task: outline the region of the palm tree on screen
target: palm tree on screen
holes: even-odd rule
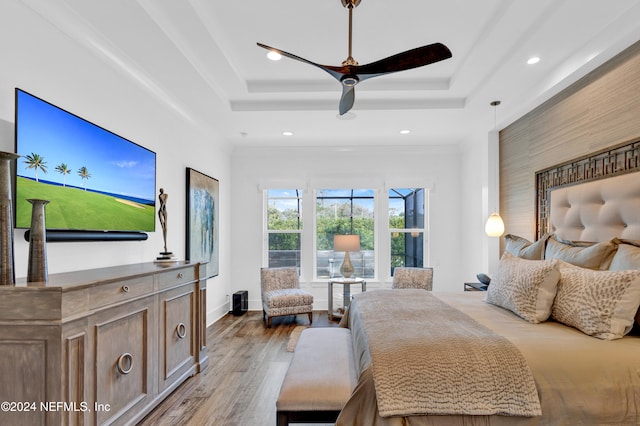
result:
[[[85,192],[86,190],[86,185],[85,181],[91,177],[91,175],[88,171],[88,169],[84,166],[83,166],[78,170],[78,174],[83,180],[83,185]]]
[[[67,164],[63,163],[62,163],[55,167],[56,171],[63,175],[63,186],[66,187],[66,175],[71,173],[71,169],[69,169]]]
[[[35,169],[35,176],[36,182],[39,182],[38,175],[38,170],[42,170],[44,174],[48,172],[47,171],[46,160],[45,162],[43,157],[38,154],[32,153],[25,156],[26,160],[24,160],[24,163],[27,164],[27,169]]]

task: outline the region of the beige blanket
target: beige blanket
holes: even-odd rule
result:
[[[356,301],[368,344],[379,412],[382,417],[418,414],[445,414],[541,416],[541,408],[532,374],[524,358],[512,343],[427,292],[422,290],[362,292]],[[437,327],[423,326],[436,323]]]
[[[337,426],[551,426],[601,425],[638,426],[640,422],[640,336],[629,336],[613,341],[605,341],[588,336],[573,328],[551,321],[539,324],[531,324],[507,310],[483,302],[486,292],[459,292],[453,293],[432,292],[436,297],[468,315],[476,321],[508,339],[518,348],[526,360],[534,376],[542,409],[542,417],[528,417],[489,415],[423,415],[383,417],[379,415],[367,341],[363,335],[357,301],[350,306],[343,323],[351,329],[356,363],[360,374],[357,386],[336,422]],[[393,322],[382,310],[377,314]]]

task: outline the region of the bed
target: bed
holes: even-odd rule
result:
[[[337,420],[337,425],[640,425],[640,337],[636,331],[640,325],[640,173],[627,173],[613,178],[559,188],[550,193],[550,231],[533,242],[512,235],[506,236],[506,249],[487,292],[432,293],[421,290],[380,290],[356,295],[341,325],[350,328],[359,377],[358,384]]]

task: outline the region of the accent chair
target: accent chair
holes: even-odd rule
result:
[[[394,270],[392,288],[403,289],[409,288],[422,289],[430,291],[432,290],[433,276],[433,268],[402,267],[396,267]]]
[[[307,291],[300,289],[297,267],[279,267],[277,268],[261,268],[261,289],[263,308],[263,320],[265,320],[268,328],[271,328],[272,317],[281,316],[295,315],[304,313],[308,314],[309,322],[312,323],[313,317],[313,295]]]

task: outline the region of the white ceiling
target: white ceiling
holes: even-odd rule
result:
[[[353,57],[362,65],[413,48],[437,42],[447,45],[454,55],[451,59],[420,68],[368,80],[357,86],[352,120],[337,119],[337,107],[342,87],[330,75],[313,66],[285,58],[275,63],[266,59],[266,51],[256,46],[257,41],[321,64],[338,66],[347,57],[348,13],[339,0],[228,0],[22,0],[26,5],[110,65],[133,80],[163,104],[203,127],[218,132],[235,146],[441,144],[460,143],[493,128],[494,113],[501,128],[640,39],[640,0],[398,0],[394,1],[364,0],[354,11]],[[537,65],[526,65],[527,58],[536,55],[542,59]],[[496,111],[489,105],[494,99],[503,101]],[[399,135],[401,129],[411,129],[410,135]],[[284,130],[293,132],[294,136],[282,136]]]

